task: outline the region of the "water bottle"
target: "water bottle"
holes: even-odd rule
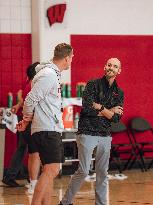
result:
[[[79,113],[77,111],[74,118],[74,128],[77,129],[78,129],[79,116]]]
[[[64,84],[61,84],[61,95],[64,99],[66,96],[66,84],[62,83]]]
[[[81,97],[80,88],[80,83],[78,82],[76,86],[76,95],[78,98]]]
[[[67,88],[67,93],[66,97],[69,98],[71,97],[71,85],[68,83],[66,84]]]
[[[13,95],[10,91],[8,94],[8,108],[11,108],[13,105]]]

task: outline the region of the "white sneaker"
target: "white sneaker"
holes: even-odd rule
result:
[[[35,186],[31,186],[33,185],[31,183],[27,191],[29,193],[27,194],[33,195],[34,193]]]
[[[30,187],[30,183],[26,183],[28,184],[25,184],[25,186],[28,190]]]
[[[92,174],[94,175],[87,175],[87,177],[85,179],[86,182],[92,182],[96,181],[96,173]]]
[[[123,180],[128,178],[126,175],[122,174],[115,174],[115,178],[119,180]]]
[[[29,193],[27,194],[32,194],[30,195],[34,194],[34,190],[37,183],[37,180],[31,180],[30,185],[27,192]]]

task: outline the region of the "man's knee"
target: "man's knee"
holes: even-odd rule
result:
[[[83,178],[84,178],[89,174],[89,170],[80,168],[77,170],[77,174],[78,174]]]
[[[95,172],[96,170],[96,174],[99,174],[104,177],[107,177],[108,173],[108,167],[98,167],[100,168],[96,168]]]
[[[58,175],[59,171],[60,168],[58,164],[57,165],[53,164],[48,164],[50,165],[46,164],[48,165],[44,165],[43,172],[45,174],[50,178],[54,178]]]
[[[39,153],[35,152],[37,153],[29,153],[29,158],[32,160],[40,160],[39,155]]]

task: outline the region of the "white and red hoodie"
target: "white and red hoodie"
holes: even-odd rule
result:
[[[61,96],[60,81],[61,75],[60,71],[56,65],[51,61],[49,61],[45,63],[42,63],[35,68],[37,73],[34,78],[32,82],[32,88],[31,90],[26,97],[23,108],[23,119],[30,121],[32,121],[31,132],[32,134],[36,132],[45,131],[51,131],[62,132],[63,130],[63,125],[61,109]]]

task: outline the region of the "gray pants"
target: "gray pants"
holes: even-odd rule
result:
[[[105,137],[98,136],[94,136],[86,135],[82,134],[77,136],[78,155],[79,161],[79,165],[78,169],[74,174],[71,179],[70,183],[64,196],[61,202],[65,205],[70,204],[71,204],[74,197],[77,192],[80,188],[86,176],[88,175],[90,167],[92,156],[93,151],[95,147],[97,147],[95,163],[96,177],[95,201],[95,205],[106,205],[107,203],[107,189],[108,183],[107,174],[109,163],[111,144],[111,140],[113,139],[109,136]]]

